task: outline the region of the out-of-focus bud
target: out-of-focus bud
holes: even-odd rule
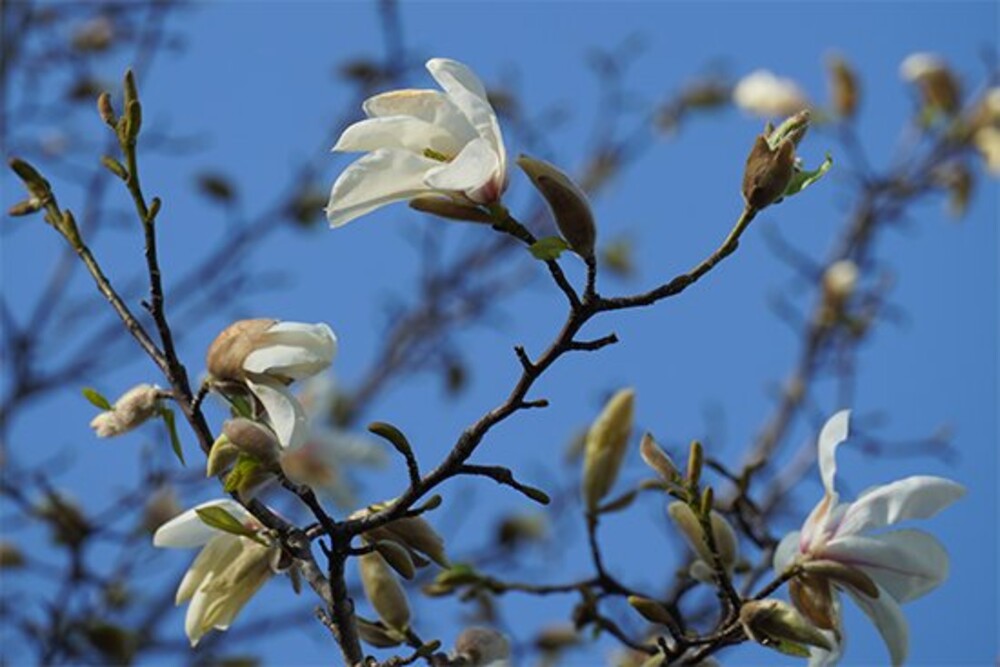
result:
[[[13,157],[8,160],[9,166],[22,181],[29,193],[32,197],[39,200],[43,205],[51,196],[51,188],[50,184],[31,164],[20,158]]]
[[[680,476],[679,472],[671,459],[659,446],[651,434],[647,433],[643,435],[640,446],[640,454],[644,462],[665,481],[672,484],[676,483]]]
[[[110,127],[115,128],[118,120],[112,105],[110,94],[107,92],[102,92],[97,99],[97,107],[99,115],[102,121]]]
[[[149,384],[140,384],[129,390],[116,401],[111,410],[100,413],[91,421],[90,426],[95,429],[97,437],[112,437],[120,435],[137,427],[155,415],[159,407],[159,400],[164,393],[158,386]]]
[[[535,637],[533,643],[540,653],[552,655],[558,653],[581,642],[580,634],[572,625],[566,624],[559,624],[546,627],[539,631]]]
[[[72,34],[71,45],[75,50],[87,52],[98,52],[106,50],[111,44],[114,38],[114,26],[110,18],[106,16],[99,16],[82,23]]]
[[[644,618],[650,622],[671,627],[675,624],[675,620],[667,609],[660,603],[648,598],[632,595],[627,598],[628,603]]]
[[[983,98],[977,106],[969,123],[969,127],[972,133],[972,142],[982,155],[988,171],[995,176],[1000,175],[1000,87],[993,87],[987,91]]]
[[[374,543],[374,547],[377,552],[382,555],[388,565],[395,571],[406,579],[411,580],[415,575],[415,567],[409,551],[404,547],[393,541],[389,540],[381,540]]]
[[[516,161],[548,203],[557,226],[561,234],[575,253],[586,259],[593,259],[596,237],[596,227],[591,208],[586,195],[566,174],[548,162],[522,154]]]
[[[497,661],[506,660],[510,657],[510,643],[504,635],[492,629],[480,627],[472,627],[464,630],[456,640],[454,650],[455,658],[465,660],[461,664],[471,667],[486,667]]]
[[[265,426],[245,418],[235,418],[225,422],[222,430],[229,442],[241,453],[251,457],[264,467],[273,470],[277,468],[281,449],[279,442],[273,432]]]
[[[0,541],[0,569],[17,568],[23,567],[26,561],[23,552],[13,543],[6,541]]]
[[[901,63],[900,74],[903,79],[918,86],[926,107],[951,115],[957,112],[961,105],[960,85],[957,78],[944,61],[938,56],[928,53],[913,53]]]
[[[693,488],[697,486],[700,480],[703,466],[703,449],[701,443],[695,439],[690,445],[685,479],[688,484]]]
[[[713,561],[712,554],[706,543],[700,521],[693,511],[686,503],[675,501],[668,506],[668,514],[685,538],[689,545],[702,561],[710,565]],[[728,568],[732,567],[736,562],[738,554],[738,542],[734,530],[727,520],[720,514],[713,510],[710,517],[715,544],[722,564]]]
[[[632,429],[634,412],[634,389],[627,388],[619,391],[610,399],[589,430],[586,439],[582,490],[587,511],[593,513],[596,509],[600,501],[610,490],[617,478]]]
[[[412,209],[450,220],[470,222],[489,223],[493,221],[492,216],[481,208],[445,196],[429,195],[414,197],[409,201],[409,205]]]
[[[811,624],[789,604],[774,599],[748,601],[740,608],[740,622],[749,637],[755,641],[764,645],[780,645],[785,642],[815,646],[829,651],[833,649],[832,643],[821,631]]]
[[[859,84],[856,72],[846,60],[838,55],[831,55],[827,60],[829,72],[829,82],[831,102],[833,109],[838,116],[846,119],[853,118],[856,112],[859,98]]]
[[[379,648],[392,648],[401,645],[406,639],[404,635],[386,626],[380,622],[372,622],[359,617],[357,619],[358,632],[362,640],[374,647]]]
[[[541,514],[518,514],[509,516],[500,521],[496,529],[496,541],[503,548],[509,550],[516,549],[527,544],[539,542],[545,539],[548,532],[546,517]]]
[[[450,566],[445,550],[445,544],[443,539],[426,520],[420,517],[404,517],[364,533],[364,538],[374,543],[383,540],[393,541],[426,556],[442,567],[446,568]],[[376,512],[385,507],[388,503],[379,503],[353,513],[349,518],[354,519],[362,518]]]
[[[208,456],[206,466],[206,477],[212,477],[220,474],[232,466],[236,461],[239,456],[240,452],[239,448],[229,440],[225,434],[221,434],[214,442]]]
[[[381,555],[377,553],[370,553],[358,557],[362,583],[366,596],[381,619],[391,628],[403,632],[407,629],[410,619],[410,610],[407,598],[404,590]]]
[[[851,260],[845,259],[834,262],[824,271],[822,284],[825,296],[828,301],[835,304],[842,304],[847,301],[856,289],[859,277],[859,271],[857,265]]]
[[[8,214],[13,217],[16,217],[30,215],[37,212],[42,209],[43,206],[42,201],[35,197],[19,202],[11,206],[8,210]]]
[[[739,81],[733,90],[733,99],[736,105],[748,112],[763,117],[773,117],[790,115],[811,107],[808,99],[795,82],[790,79],[778,77],[768,70],[756,70]]]
[[[210,171],[199,173],[195,178],[195,182],[200,193],[210,200],[224,205],[230,204],[237,199],[237,194],[236,189],[231,180],[225,175],[221,173]]]
[[[159,488],[147,501],[143,511],[142,526],[145,531],[152,534],[165,523],[181,513],[182,509],[178,502],[175,490],[170,485]]]
[[[37,515],[49,522],[52,529],[52,538],[56,543],[74,546],[78,545],[90,535],[92,528],[79,505],[73,500],[57,493],[53,492],[48,494],[36,508]]]

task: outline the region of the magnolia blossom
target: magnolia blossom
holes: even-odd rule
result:
[[[426,67],[444,91],[407,89],[383,93],[365,100],[363,108],[367,118],[347,127],[332,151],[368,152],[343,172],[334,183],[326,213],[331,226],[338,227],[383,205],[428,194],[439,194],[476,205],[496,202],[507,186],[506,155],[497,118],[488,100],[484,86],[469,68],[453,60],[437,58],[428,61]]]
[[[741,79],[733,89],[733,99],[736,105],[752,114],[764,117],[789,116],[810,107],[807,97],[793,80],[779,77],[769,71],[760,69],[755,71]]]
[[[909,529],[888,531],[872,535],[872,531],[910,519],[930,518],[966,493],[964,487],[948,479],[929,476],[914,476],[869,489],[852,502],[841,502],[834,486],[836,447],[847,438],[849,411],[841,411],[833,416],[822,429],[818,445],[818,459],[825,495],[809,516],[802,529],[786,536],[776,548],[773,567],[780,573],[791,567],[800,567],[800,573],[789,583],[792,602],[816,627],[830,632],[839,645],[843,640],[838,591],[845,591],[874,623],[887,645],[893,666],[905,661],[908,647],[908,627],[899,605],[928,593],[945,579],[948,573],[948,556],[941,544],[933,537],[921,531]],[[830,665],[839,655],[839,646],[832,653],[813,647],[811,665]]]
[[[179,515],[159,528],[154,535],[153,542],[156,547],[185,548],[203,547],[184,576],[176,592],[175,604],[189,603],[185,620],[185,631],[193,648],[211,630],[227,630],[241,609],[272,575],[272,565],[278,553],[278,546],[267,546],[253,539],[217,529],[206,524],[197,514],[196,510],[212,507],[220,508],[239,521],[247,531],[258,531],[263,527],[241,506],[228,498],[204,503]]]
[[[221,332],[210,347],[207,357],[208,372],[217,380],[245,384],[262,404],[272,427],[282,447],[296,447],[304,442],[308,433],[306,413],[287,386],[292,381],[310,377],[322,371],[331,364],[337,349],[337,339],[330,327],[323,323],[311,324],[295,322],[281,322],[270,319],[240,320]]]

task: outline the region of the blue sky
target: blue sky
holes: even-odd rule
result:
[[[447,56],[469,64],[489,83],[516,76],[526,110],[560,105],[571,112],[567,122],[546,139],[551,159],[573,171],[582,159],[598,85],[583,63],[591,47],[609,48],[636,34],[645,46],[625,80],[641,99],[660,100],[714,63],[737,77],[761,66],[797,80],[813,99],[826,100],[824,57],[835,49],[859,67],[865,87],[858,131],[877,167],[887,165],[913,103],[898,73],[900,60],[915,50],[941,53],[969,85],[983,79],[982,53],[996,52],[997,4],[988,2],[897,3],[407,2],[401,7],[406,46],[421,56]],[[891,299],[907,314],[903,325],[885,325],[863,346],[855,405],[841,407],[827,386],[818,395],[819,406],[830,414],[839,407],[888,416],[878,433],[891,440],[913,439],[950,423],[959,457],[951,466],[929,457],[873,461],[848,445],[839,458],[844,495],[914,473],[941,474],[968,485],[969,496],[925,527],[943,540],[952,556],[952,577],[942,588],[904,608],[910,623],[913,664],[992,664],[997,655],[997,186],[983,180],[962,224],[951,224],[938,197],[911,208],[907,223],[884,234],[877,257],[897,280]],[[623,343],[592,355],[568,357],[538,385],[553,407],[525,414],[497,429],[483,448],[480,462],[513,465],[527,482],[545,486],[566,439],[594,416],[607,392],[628,384],[637,388],[637,421],[673,447],[705,434],[706,414],[724,413],[725,433],[713,455],[733,462],[773,405],[768,389],[791,368],[798,342],[768,309],[769,298],[792,285],[792,273],[766,248],[762,228],[773,227],[812,256],[824,257],[846,217],[846,182],[835,170],[814,189],[762,214],[735,256],[698,286],[659,307],[615,315],[589,326],[595,337],[614,329]],[[162,250],[167,280],[227,229],[222,216],[195,200],[189,179],[193,169],[224,169],[232,174],[248,211],[264,206],[286,181],[289,164],[331,146],[330,115],[340,111],[347,91],[331,75],[333,65],[347,57],[382,54],[376,14],[368,3],[216,3],[173,17],[187,48],[158,60],[142,87],[148,128],[166,122],[176,132],[211,137],[205,151],[148,161],[144,176],[148,189],[165,197]],[[594,204],[602,240],[626,233],[637,241],[638,278],[630,282],[604,278],[604,293],[636,292],[696,263],[718,244],[741,209],[739,185],[745,155],[761,123],[732,110],[695,119],[677,138],[648,137],[653,144]],[[398,206],[377,212],[340,230],[289,231],[270,236],[256,255],[261,267],[284,270],[292,282],[259,296],[235,314],[330,322],[342,342],[335,373],[349,384],[372,360],[388,296],[405,294],[417,261],[409,237],[416,225],[436,224]],[[389,391],[370,414],[405,428],[426,467],[441,457],[460,430],[507,395],[518,369],[510,347],[522,342],[535,351],[554,335],[562,317],[561,295],[542,281],[504,305],[500,326],[477,329],[461,339],[473,366],[472,389],[456,401],[447,400],[431,377]],[[76,484],[83,490],[109,467],[127,476],[143,435],[97,444],[86,427],[91,410],[69,388],[16,423],[11,442],[38,437],[83,449]],[[649,498],[601,527],[609,568],[634,585],[662,586],[673,573],[662,503]],[[481,545],[493,518],[504,511],[529,509],[522,497],[458,481],[445,487],[443,515],[458,526],[449,538],[455,545]],[[3,279],[27,300],[56,246],[52,234],[21,233],[3,249]],[[331,646],[314,630],[286,641],[253,643],[272,662],[329,663]],[[853,609],[847,615],[849,646],[844,665],[884,664],[886,652],[873,628]],[[505,609],[522,631],[569,615],[570,599],[506,599]],[[123,269],[139,266],[138,239],[123,230],[103,237],[98,252]],[[587,573],[578,530],[568,548],[555,550],[557,580]],[[312,606],[274,584],[245,611],[248,619],[269,609]],[[195,373],[207,342],[225,322],[217,318],[189,335],[182,351]],[[135,364],[99,382],[110,395],[152,375],[151,366]],[[430,601],[416,627],[448,642],[458,630],[430,617],[451,605]],[[724,664],[774,664],[776,655],[752,646],[723,655]],[[371,480],[367,500],[377,501],[401,488],[401,469]],[[781,528],[795,528],[822,492],[813,474],[800,488],[801,512]],[[836,146],[832,138],[814,132],[800,149],[808,164]],[[599,664],[612,645],[606,642],[572,656],[569,664]],[[455,522],[453,513],[467,498],[484,508],[484,520]],[[520,174],[512,173],[511,203],[515,212],[531,197]],[[351,157],[330,155],[324,178],[331,183]],[[634,450],[626,463],[622,480],[635,480],[643,473]],[[420,70],[410,76],[413,87],[431,87],[430,77]],[[469,230],[450,231],[451,252]],[[793,441],[816,437],[800,423]],[[79,207],[78,194],[67,192],[64,203]],[[579,277],[572,256],[563,261]]]

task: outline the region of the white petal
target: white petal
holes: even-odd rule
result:
[[[189,640],[191,646],[195,647],[208,629],[204,627],[202,620],[204,615],[207,603],[207,595],[203,590],[199,590],[193,597],[187,609],[185,617],[185,632]]]
[[[871,537],[853,535],[832,540],[816,557],[825,557],[858,567],[900,603],[918,598],[936,587],[947,578],[949,569],[948,555],[938,540],[929,534],[915,530],[899,530]]]
[[[908,624],[898,604],[888,592],[880,588],[878,598],[871,598],[848,589],[847,591],[862,610],[873,622],[881,635],[889,651],[892,664],[898,666],[904,664],[908,651]]]
[[[259,377],[254,380],[247,380],[251,389],[263,405],[273,429],[282,447],[297,447],[307,440],[308,434],[308,418],[303,408],[288,389],[279,382],[271,382],[264,378]]]
[[[349,166],[338,178],[333,186],[326,213],[331,226],[337,227],[386,204],[408,199],[428,191],[423,179],[426,172],[441,163],[403,150],[380,149],[364,156]]]
[[[237,556],[241,550],[240,540],[237,536],[216,531],[215,535],[201,550],[184,575],[178,587],[175,598],[175,604],[179,605],[193,597],[197,590],[203,586],[215,573],[219,572]]]
[[[780,574],[790,565],[794,558],[799,552],[800,531],[793,531],[785,536],[779,543],[775,550],[773,558],[773,567],[776,573]]]
[[[464,142],[459,140],[443,127],[409,116],[390,116],[363,120],[346,128],[332,151],[373,151],[381,148],[396,149],[404,149],[421,155],[428,148],[448,156],[453,156],[459,152]]]
[[[948,479],[930,476],[913,476],[888,484],[876,487],[866,492],[850,505],[837,531],[838,536],[854,534],[870,528],[879,528],[905,520],[930,518],[960,498],[965,494],[965,487]]]
[[[162,525],[155,533],[153,537],[153,544],[157,547],[182,548],[191,548],[204,545],[211,539],[220,534],[217,530],[208,526],[198,516],[195,510],[210,507],[221,507],[241,521],[245,523],[254,521],[253,517],[240,505],[231,499],[220,499],[206,502],[186,511]]]
[[[806,667],[831,667],[839,662],[844,652],[844,637],[841,630],[839,642],[836,634],[831,631],[819,630],[827,638],[834,647],[834,651],[828,651],[820,647],[810,646],[807,647],[810,653],[809,660]]]
[[[332,330],[325,323],[311,324],[295,322],[280,322],[271,327],[262,338],[262,346],[249,354],[244,361],[243,368],[250,373],[279,375],[293,379],[300,379],[314,375],[328,367],[336,354],[337,340]]]
[[[435,79],[441,86],[455,105],[466,117],[481,137],[490,143],[498,157],[501,171],[506,171],[506,155],[497,118],[487,98],[486,90],[476,75],[466,66],[456,61],[440,58],[427,61],[426,67]]]
[[[766,70],[756,70],[739,81],[733,91],[733,99],[736,105],[747,111],[760,116],[784,116],[793,114],[809,106],[806,96],[791,79],[779,77]]]
[[[363,106],[365,113],[370,117],[410,116],[442,128],[462,146],[478,136],[476,130],[446,94],[435,90],[424,90],[408,89],[388,92],[377,95],[366,100]]]
[[[831,495],[835,494],[835,485],[836,463],[835,455],[836,449],[848,436],[850,410],[843,410],[833,415],[826,423],[821,430],[818,442],[818,460],[822,481],[827,494]]]
[[[475,190],[490,182],[499,169],[499,158],[489,143],[482,139],[476,139],[465,146],[452,162],[428,171],[425,177],[425,183],[430,187],[437,190],[465,192]]]

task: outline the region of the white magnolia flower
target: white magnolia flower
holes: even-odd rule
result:
[[[913,529],[895,530],[872,535],[871,531],[911,519],[930,518],[965,494],[964,486],[947,479],[929,476],[914,476],[869,489],[852,502],[840,502],[834,486],[836,468],[835,449],[848,435],[849,411],[841,411],[834,415],[823,427],[818,444],[818,460],[826,494],[809,516],[801,530],[790,533],[777,546],[773,565],[779,573],[794,565],[802,566],[802,573],[790,582],[790,592],[794,605],[818,627],[829,632],[839,645],[843,639],[837,590],[845,591],[874,623],[887,645],[893,666],[904,663],[908,648],[908,627],[899,604],[921,597],[939,585],[948,575],[948,556],[941,544],[929,534]],[[833,653],[813,648],[811,665],[833,664],[843,647],[838,646]]]
[[[262,404],[272,427],[283,447],[296,447],[304,442],[308,435],[307,415],[287,386],[290,382],[315,375],[331,365],[337,349],[337,339],[330,327],[323,323],[311,324],[295,322],[281,322],[271,319],[240,320],[225,329],[210,346],[207,357],[208,372],[217,380],[245,383]]]
[[[748,112],[763,117],[790,116],[811,106],[806,96],[792,79],[778,77],[767,69],[755,71],[741,79],[733,89],[733,99],[736,105]]]
[[[227,630],[241,609],[273,574],[271,564],[277,553],[278,546],[266,546],[252,539],[213,528],[202,521],[195,510],[211,507],[222,508],[251,531],[258,531],[263,527],[241,506],[228,498],[204,503],[179,515],[159,528],[154,535],[153,546],[173,548],[203,547],[181,581],[176,593],[175,604],[189,603],[185,620],[185,631],[193,648],[210,630]]]
[[[444,91],[407,89],[379,94],[365,101],[363,107],[367,119],[348,126],[332,150],[368,153],[348,167],[334,183],[326,213],[332,227],[340,226],[383,205],[427,194],[440,194],[476,204],[489,204],[497,201],[507,186],[506,155],[497,118],[488,100],[484,86],[469,68],[453,60],[437,58],[428,61],[426,67]]]

